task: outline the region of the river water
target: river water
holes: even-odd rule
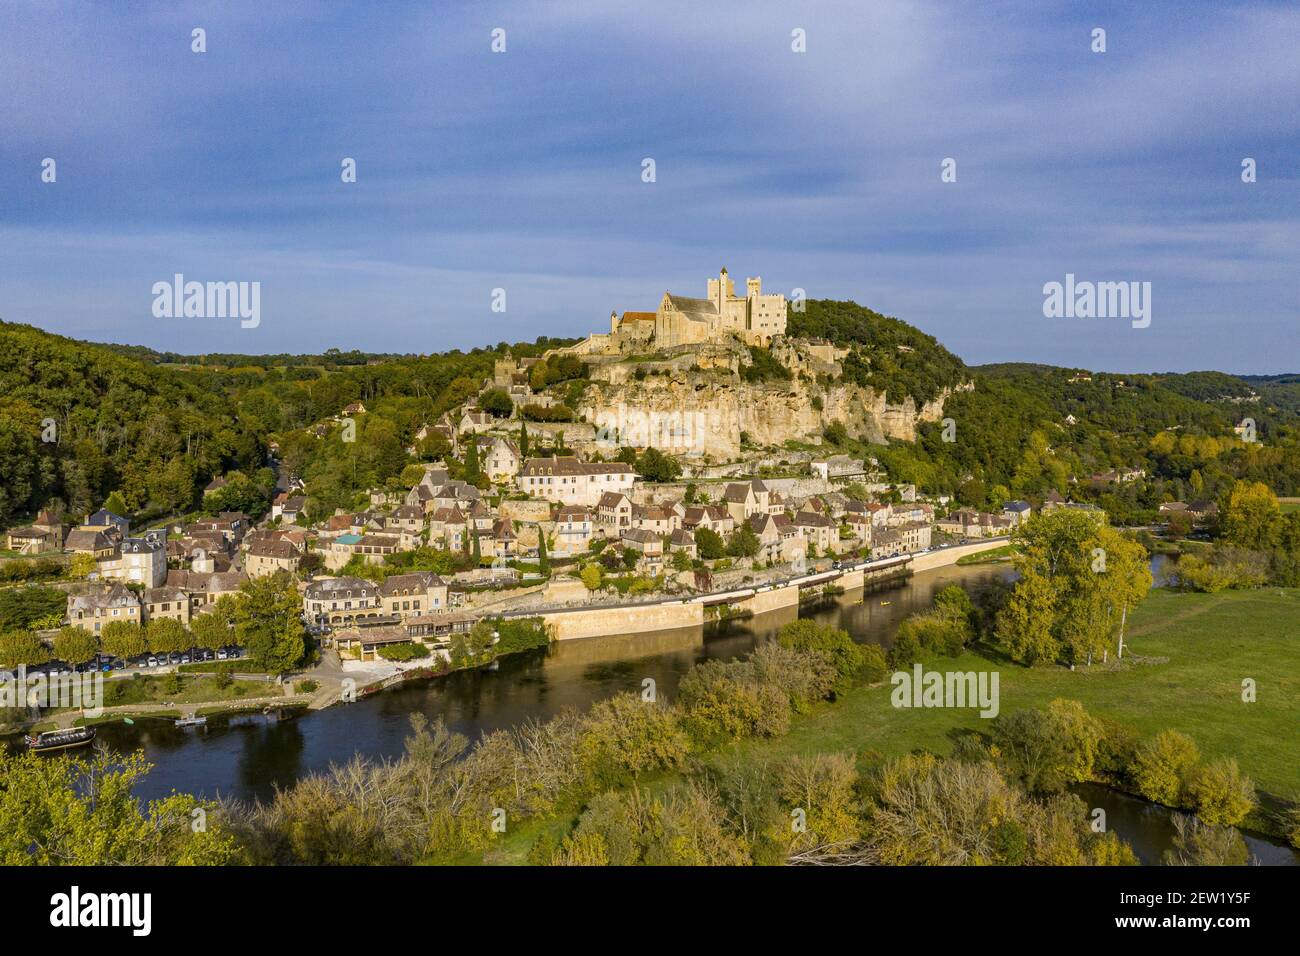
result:
[[[359,752],[376,758],[400,755],[412,712],[442,718],[450,728],[472,738],[534,718],[544,720],[567,708],[585,710],[597,701],[622,691],[639,691],[647,677],[671,700],[679,680],[696,662],[712,658],[727,660],[744,654],[798,615],[843,627],[859,641],[889,645],[902,618],[931,606],[934,593],[954,582],[975,593],[1012,574],[1007,564],[938,568],[874,591],[856,591],[800,609],[786,609],[748,620],[716,623],[694,628],[560,642],[552,647],[500,660],[494,669],[458,672],[439,679],[409,684],[362,700],[283,720],[257,715],[210,717],[204,729],[178,729],[168,720],[139,719],[133,724],[100,725],[97,738],[120,750],[142,749],[154,768],[137,790],[146,800],[174,791],[260,800],[303,776],[346,761]],[[1144,862],[1158,862],[1172,835],[1171,811],[1097,787],[1086,791],[1089,806],[1105,806],[1113,829],[1130,842]],[[1300,855],[1284,846],[1247,835],[1252,852],[1265,863],[1300,864]],[[1154,570],[1159,584],[1166,571],[1159,560]]]

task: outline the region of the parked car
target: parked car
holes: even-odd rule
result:
[[[227,652],[224,648],[217,651],[217,660],[225,660],[229,657]]]
[[[146,666],[151,667],[155,667],[159,666],[159,660],[156,656],[150,655],[146,661]]]

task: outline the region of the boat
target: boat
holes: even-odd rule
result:
[[[888,606],[892,604],[892,602],[887,600],[883,600],[879,602],[881,607],[882,606]]]
[[[36,752],[44,752],[79,747],[90,743],[96,737],[96,730],[91,727],[76,727],[67,729],[46,731],[38,734],[26,734],[24,739],[29,749]]]
[[[196,715],[192,716],[179,718],[175,722],[175,726],[180,727],[196,727],[206,725],[207,717],[202,715]]]

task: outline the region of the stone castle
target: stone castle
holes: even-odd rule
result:
[[[733,334],[747,345],[769,347],[774,337],[785,334],[787,319],[787,300],[783,294],[763,294],[759,277],[747,278],[743,297],[736,295],[734,283],[724,266],[717,277],[708,279],[705,299],[682,296],[665,291],[655,312],[633,311],[610,315],[610,332],[593,334],[570,350],[582,354],[613,354],[720,342]]]

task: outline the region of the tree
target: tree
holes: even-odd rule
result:
[[[231,865],[246,862],[235,838],[223,825],[215,806],[178,793],[144,804],[136,795],[136,787],[150,770],[141,752],[122,759],[109,753],[52,760],[31,752],[16,756],[0,751],[0,859],[4,865],[87,866]],[[203,812],[204,827],[196,828],[197,810]]]
[[[519,452],[521,460],[526,460],[529,455],[529,438],[525,422],[521,421],[519,436]]]
[[[1199,751],[1192,739],[1176,731],[1166,730],[1139,745],[1130,770],[1130,775],[1139,793],[1149,800],[1171,806],[1179,806],[1188,775],[1199,760]]]
[[[252,659],[267,672],[278,677],[298,666],[306,653],[304,628],[300,618],[301,600],[290,576],[283,571],[271,575],[247,580],[240,588],[242,599],[236,607],[234,616],[236,637],[239,644],[247,648]]]
[[[550,569],[550,564],[547,549],[546,536],[544,530],[539,527],[539,537],[538,554],[539,572],[544,576],[549,575]]]
[[[112,621],[104,626],[100,638],[104,653],[123,659],[134,658],[147,652],[147,646],[144,627],[136,623],[124,621]]]
[[[752,557],[758,554],[762,547],[761,541],[750,525],[748,521],[742,521],[737,529],[733,532],[727,547],[727,553],[734,557]]]
[[[77,665],[87,663],[99,653],[99,642],[93,634],[79,627],[69,625],[60,629],[53,639],[54,656],[58,659],[70,664]]]
[[[601,783],[615,784],[630,776],[634,779],[644,773],[665,769],[674,769],[682,765],[690,749],[689,741],[674,712],[663,703],[642,700],[638,694],[625,693],[597,702],[582,720],[578,749],[591,774]]]
[[[514,412],[514,404],[508,393],[504,389],[494,388],[483,393],[479,399],[479,407],[497,418],[509,417]]]
[[[150,650],[155,653],[164,654],[178,653],[188,650],[195,645],[192,637],[181,622],[173,618],[154,618],[145,626],[145,634]]]
[[[635,467],[638,473],[649,482],[668,482],[676,480],[682,474],[682,468],[679,462],[671,456],[665,454],[650,446],[636,461]]]
[[[715,530],[700,527],[694,533],[698,552],[701,560],[715,560],[723,557],[726,553],[726,548],[720,535]]]
[[[588,564],[583,567],[580,573],[580,578],[589,591],[593,591],[597,590],[602,586],[603,580],[603,572],[599,564],[594,562]]]
[[[230,593],[222,596],[202,613],[194,615],[189,626],[195,646],[211,650],[217,650],[233,643],[235,639],[234,626],[236,610],[240,599]]]
[[[482,478],[479,456],[479,449],[477,436],[471,435],[468,440],[464,459],[465,481],[476,486]]]
[[[46,662],[51,658],[49,652],[33,632],[24,630],[0,631],[0,665],[10,670],[22,665],[31,666]]]
[[[96,570],[97,562],[94,556],[88,553],[78,553],[73,555],[69,563],[69,576],[75,579],[85,579],[88,575]]]
[[[674,571],[681,572],[689,571],[692,567],[692,560],[688,552],[682,548],[672,552],[671,562],[671,566]]]
[[[1208,764],[1198,766],[1188,774],[1186,788],[1189,805],[1203,823],[1213,826],[1233,826],[1239,824],[1256,806],[1255,789],[1250,779],[1240,772],[1235,759],[1227,758]]]
[[[1269,487],[1261,482],[1236,481],[1222,503],[1220,511],[1220,528],[1222,536],[1229,542],[1245,548],[1263,550],[1271,548],[1276,531],[1276,522],[1280,512],[1279,502]]]

